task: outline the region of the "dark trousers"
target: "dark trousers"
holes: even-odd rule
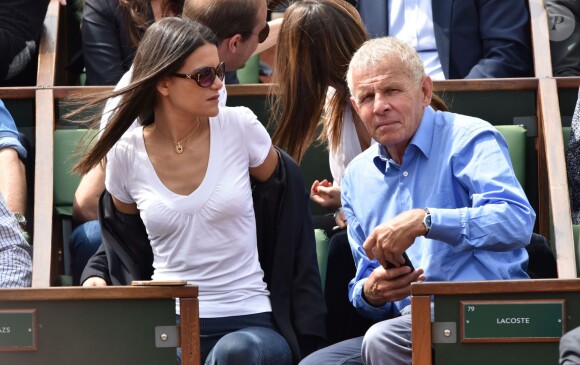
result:
[[[348,284],[355,277],[356,268],[347,236],[346,229],[337,231],[331,230],[336,224],[332,214],[320,216],[313,216],[313,222],[314,228],[323,229],[329,238],[328,257],[325,288],[325,297],[327,305],[327,317],[326,322],[327,338],[330,345],[335,343],[364,335],[369,327],[376,322],[367,318],[358,313],[348,298]]]
[[[361,315],[353,306],[348,297],[348,283],[355,277],[356,269],[354,261],[348,240],[346,230],[342,230],[331,237],[329,244],[329,251],[326,280],[325,295],[328,310],[327,317],[327,336],[330,344],[364,335],[369,327],[376,322]]]

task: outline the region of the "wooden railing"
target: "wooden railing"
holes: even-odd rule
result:
[[[60,10],[59,0],[51,0],[49,4],[46,16],[44,22],[43,30],[39,46],[38,68],[37,75],[37,87],[51,87],[55,85],[55,80],[57,59],[58,33]]]

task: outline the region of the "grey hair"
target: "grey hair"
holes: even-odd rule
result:
[[[425,75],[424,66],[415,49],[408,45],[404,42],[393,37],[387,37],[377,38],[366,41],[356,52],[351,59],[346,76],[348,87],[351,95],[354,95],[353,74],[356,71],[377,65],[382,61],[389,58],[394,57],[400,60],[406,67],[411,78],[418,86],[422,77]]]

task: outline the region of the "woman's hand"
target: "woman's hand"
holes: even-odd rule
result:
[[[327,208],[331,210],[335,210],[341,207],[341,199],[340,201],[341,190],[340,186],[335,185],[331,182],[325,179],[322,181],[315,180],[311,188],[310,197],[313,201],[325,208]]]
[[[100,287],[107,286],[107,284],[105,280],[99,277],[93,276],[95,277],[91,277],[84,281],[82,285],[84,287]]]

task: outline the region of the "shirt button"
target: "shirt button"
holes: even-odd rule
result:
[[[406,171],[404,171],[403,174],[404,177],[407,177],[408,176],[408,172]]]

